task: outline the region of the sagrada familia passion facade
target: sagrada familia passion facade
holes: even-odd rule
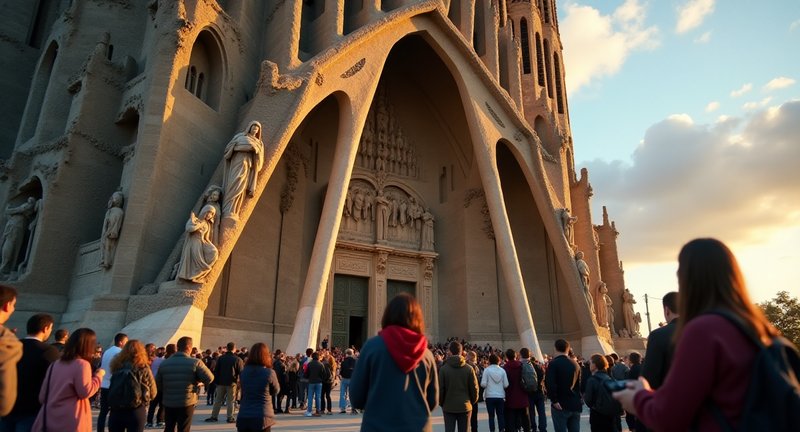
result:
[[[161,345],[188,334],[203,346],[263,341],[294,354],[328,336],[333,346],[359,345],[379,331],[383,307],[396,292],[413,292],[423,308],[429,339],[438,342],[451,336],[508,347],[529,346],[540,358],[558,337],[570,340],[578,353],[619,350],[641,343],[632,295],[626,288],[616,246],[617,230],[604,211],[599,225],[590,211],[591,188],[586,170],[575,173],[562,49],[554,0],[1,0],[0,5],[0,199],[3,228],[0,280],[20,290],[16,313],[8,325],[21,328],[32,313],[50,312],[62,328],[93,327],[105,344],[117,331]]]

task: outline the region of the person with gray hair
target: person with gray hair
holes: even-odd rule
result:
[[[357,361],[354,355],[354,350],[348,347],[345,351],[345,359],[343,359],[340,365],[339,372],[341,377],[340,386],[340,397],[339,401],[340,413],[346,413],[349,398],[350,380]],[[351,406],[351,414],[357,414],[358,410]]]

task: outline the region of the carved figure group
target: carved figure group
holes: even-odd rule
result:
[[[375,101],[367,117],[362,134],[356,162],[358,166],[367,169],[399,175],[413,177],[417,177],[417,164],[414,146],[405,136],[396,119],[393,111],[387,100],[385,89],[381,88]]]
[[[251,121],[245,131],[235,135],[225,148],[224,157],[225,161],[223,213],[225,217],[237,219],[246,196],[253,197],[259,173],[263,166],[264,160],[264,145],[261,138],[262,134],[261,124],[257,121]]]
[[[113,193],[108,202],[101,235],[100,244],[100,266],[107,269],[112,266],[118,241],[124,218],[124,212],[122,208],[124,201],[124,195],[118,191]]]
[[[216,216],[213,222],[211,232],[211,240],[214,245],[219,246],[220,244],[220,215],[222,215],[220,202],[222,199],[222,195],[223,191],[221,187],[216,185],[211,185],[206,191],[204,195],[204,205],[209,205],[214,207]]]
[[[28,197],[26,201],[18,206],[14,207],[8,206],[5,211],[7,218],[8,218],[3,232],[3,243],[0,249],[0,255],[2,259],[0,263],[0,275],[6,277],[11,273],[17,270],[22,249],[26,233],[34,228],[37,218],[36,218],[40,205],[40,201],[33,197]]]
[[[202,283],[210,272],[214,263],[218,257],[218,251],[211,238],[211,233],[216,216],[216,207],[208,204],[203,206],[198,217],[192,212],[185,226],[186,235],[177,271],[177,278],[197,283]]]

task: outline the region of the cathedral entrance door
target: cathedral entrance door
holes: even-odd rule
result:
[[[334,286],[332,312],[331,341],[333,347],[339,347],[343,349],[353,345],[360,349],[366,338],[367,326],[368,296],[369,278],[337,274],[334,277]]]
[[[387,280],[387,304],[395,296],[400,293],[405,292],[410,294],[416,297],[416,282],[393,280]]]

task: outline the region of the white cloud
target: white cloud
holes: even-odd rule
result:
[[[653,125],[646,131],[644,139],[632,156],[632,162],[594,160],[588,163],[592,187],[603,196],[596,196],[595,205],[606,205],[621,231],[620,241],[621,255],[630,263],[673,261],[682,243],[699,236],[711,236],[740,244],[758,244],[779,230],[800,225],[800,173],[796,165],[800,157],[800,101],[791,101],[777,108],[749,113],[745,118],[730,118],[710,124],[689,123],[685,115],[673,116]]]
[[[703,21],[714,9],[715,0],[690,0],[678,7],[678,21],[676,27],[676,32],[681,34],[686,32],[701,25]]]
[[[789,30],[792,31],[799,29],[800,29],[800,19],[798,19],[790,24]]]
[[[715,111],[720,107],[720,103],[716,101],[712,101],[706,106],[705,111],[710,113],[711,112]]]
[[[694,39],[694,42],[700,44],[705,44],[709,42],[710,42],[712,32],[711,31],[707,31],[700,36]]]
[[[645,6],[638,0],[627,0],[610,15],[603,15],[595,8],[570,2],[566,4],[564,17],[560,23],[564,54],[565,68],[568,72],[566,85],[568,92],[572,93],[602,77],[616,74],[632,51],[638,50],[655,49],[659,44],[657,27],[645,25],[646,11]]]
[[[759,101],[753,101],[743,104],[742,108],[745,110],[755,110],[767,106],[772,99],[772,97],[767,97]]]
[[[764,87],[765,90],[775,90],[784,88],[788,87],[792,85],[796,82],[794,79],[786,77],[781,76],[773,79],[767,83]]]
[[[730,96],[735,98],[741,96],[750,91],[753,87],[751,83],[746,83],[740,88],[731,92]]]

